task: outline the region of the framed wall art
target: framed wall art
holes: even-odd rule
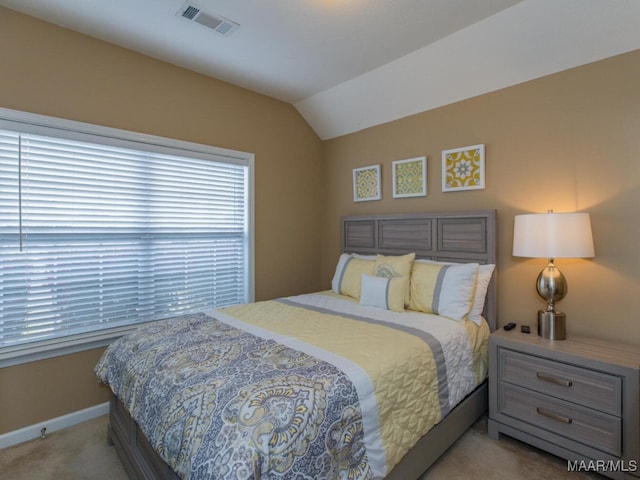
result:
[[[417,157],[403,160],[399,160],[392,162],[393,185],[393,198],[399,198],[425,196],[427,195],[427,184],[426,161],[426,157]]]
[[[377,200],[381,200],[381,184],[380,165],[369,166],[353,169],[353,188],[354,202]]]
[[[442,151],[442,192],[483,189],[485,188],[485,148],[484,144],[470,146]]]

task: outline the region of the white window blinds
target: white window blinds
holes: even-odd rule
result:
[[[206,309],[249,301],[249,236],[248,167],[245,162],[229,162],[148,151],[0,129],[0,348],[166,318]]]

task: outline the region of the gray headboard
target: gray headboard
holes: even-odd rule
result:
[[[483,264],[497,264],[497,227],[495,210],[476,211],[350,216],[341,217],[341,252],[367,254],[399,255],[415,251],[416,257],[448,262],[475,262]],[[492,331],[497,328],[497,267],[489,286],[484,311],[484,315]]]

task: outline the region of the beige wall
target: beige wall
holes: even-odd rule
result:
[[[640,253],[640,50],[631,53],[543,78],[325,142],[327,189],[323,234],[323,284],[328,286],[339,252],[339,216],[349,214],[432,211],[467,209],[497,209],[499,225],[499,323],[517,322],[537,325],[536,311],[544,305],[535,292],[535,278],[546,262],[540,260],[516,258],[511,256],[513,219],[517,213],[556,211],[586,211],[591,213],[596,256],[593,260],[556,260],[569,285],[568,296],[557,306],[567,314],[568,335],[591,335],[640,345]],[[486,144],[486,189],[479,191],[441,193],[441,150],[480,143]],[[391,161],[424,155],[428,157],[428,197],[393,200]],[[352,199],[352,168],[382,163],[383,200],[354,203]]]
[[[256,300],[319,290],[319,284],[322,153],[322,144],[314,132],[291,105],[143,56],[0,7],[0,107],[8,108],[255,153]],[[0,370],[0,434],[106,401],[107,391],[99,386],[90,372],[101,350],[94,351]]]

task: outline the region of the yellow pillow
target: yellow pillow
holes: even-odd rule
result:
[[[415,258],[415,253],[409,253],[409,254],[398,256],[387,256],[378,254],[375,263],[375,275],[380,277],[393,278],[399,278],[402,280],[404,300],[404,305],[409,305],[410,301],[410,296],[409,285],[413,262]]]
[[[480,325],[481,323],[488,287],[495,269],[495,264],[480,264],[478,270],[473,303],[467,318],[475,324]],[[418,263],[427,263],[447,265],[459,265],[459,263],[434,261],[432,260],[421,259],[415,261]]]
[[[336,293],[353,297],[359,300],[361,291],[361,282],[362,274],[374,275],[375,261],[356,258],[349,254],[342,254],[338,262],[332,282],[332,290]]]
[[[455,265],[449,265],[415,262],[412,269],[410,285],[410,310],[434,313],[448,317],[458,321],[463,320],[469,313],[473,303],[479,264],[474,263]]]

